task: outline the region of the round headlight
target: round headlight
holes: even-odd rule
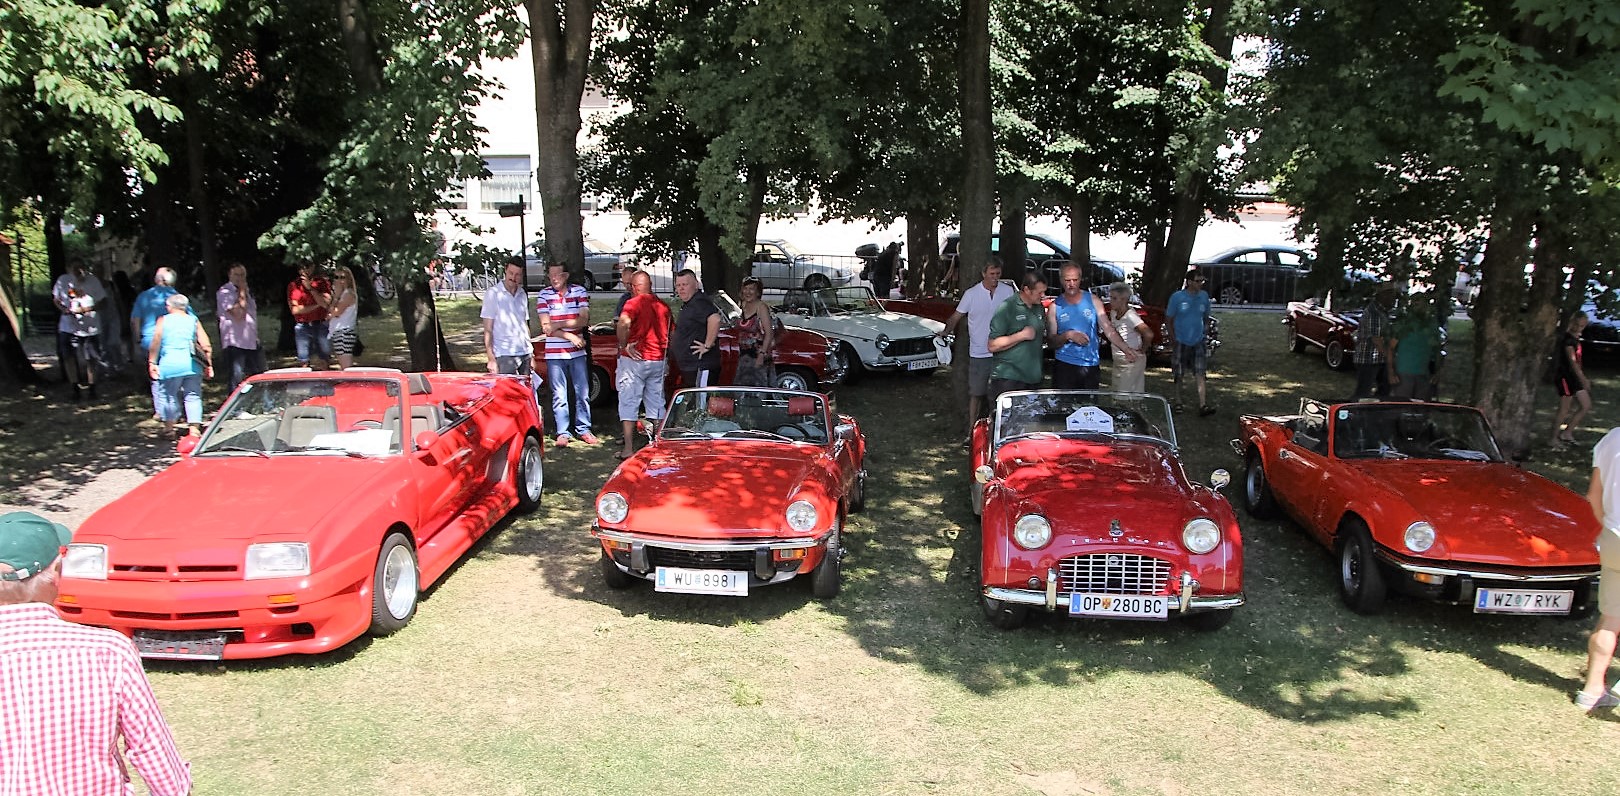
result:
[[[880,352],[884,352],[889,346],[891,342],[889,336],[885,333],[881,333],[874,339],[874,345]]]
[[[808,532],[814,528],[818,520],[818,513],[815,507],[807,500],[796,500],[787,507],[785,515],[788,526],[795,532],[803,533]]]
[[[1405,546],[1411,551],[1420,553],[1429,549],[1434,543],[1436,539],[1436,532],[1432,525],[1424,521],[1419,521],[1411,524],[1406,530],[1404,536]]]
[[[597,501],[597,511],[599,516],[603,521],[614,524],[621,522],[626,518],[628,511],[628,504],[623,496],[615,492],[608,492],[600,496]]]
[[[1043,547],[1049,543],[1052,535],[1051,526],[1045,518],[1039,515],[1030,514],[1020,517],[1013,528],[1013,541],[1024,549],[1033,550]]]
[[[1205,554],[1213,550],[1219,545],[1221,538],[1219,526],[1212,520],[1200,517],[1190,521],[1184,526],[1183,533],[1184,546],[1191,552],[1198,554]]]

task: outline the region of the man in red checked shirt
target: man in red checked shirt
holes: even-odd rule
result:
[[[191,788],[189,764],[181,759],[147,681],[134,642],[116,631],[64,622],[53,607],[62,563],[59,556],[71,538],[67,528],[26,511],[0,515],[0,796],[47,794],[54,796],[133,796],[135,791],[117,747],[121,736],[125,755],[154,796],[184,796]]]

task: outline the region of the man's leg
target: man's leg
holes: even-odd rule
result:
[[[558,445],[565,445],[570,438],[569,389],[567,379],[567,362],[563,360],[551,360],[546,360],[547,376],[551,390],[555,436]]]
[[[635,451],[635,437],[637,420],[645,389],[638,366],[643,364],[622,355],[618,360],[615,384],[617,391],[617,401],[618,415],[623,427],[623,442],[620,458],[628,458]]]
[[[569,386],[574,398],[574,426],[577,436],[584,438],[588,436],[594,438],[591,431],[592,417],[589,399],[589,356],[583,356],[568,361]]]
[[[294,322],[295,355],[298,367],[306,367],[310,366],[311,340],[311,329],[309,324],[304,322]]]

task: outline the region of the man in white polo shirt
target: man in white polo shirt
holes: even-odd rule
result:
[[[505,262],[502,282],[485,292],[481,313],[483,328],[484,347],[490,373],[513,374],[528,376],[532,374],[533,345],[531,334],[531,314],[528,295],[523,287],[524,264],[522,258],[512,257]]]
[[[967,435],[970,442],[974,423],[978,418],[986,395],[992,366],[992,355],[988,345],[991,320],[997,308],[1019,292],[1011,286],[1001,282],[1002,266],[999,258],[992,256],[985,266],[982,280],[965,291],[957,307],[937,336],[942,337],[953,334],[962,318],[967,317],[969,335]]]

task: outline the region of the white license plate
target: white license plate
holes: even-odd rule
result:
[[[669,567],[657,567],[654,590],[661,592],[746,596],[748,592],[749,573],[738,571],[693,569]]]
[[[906,368],[909,371],[935,368],[939,367],[939,363],[937,359],[933,358],[918,360],[907,363]]]
[[[1119,595],[1086,593],[1073,593],[1071,597],[1069,609],[1070,616],[1085,616],[1103,618],[1132,619],[1166,619],[1168,614],[1168,598],[1163,596]]]
[[[1481,588],[1476,591],[1475,613],[1551,614],[1569,614],[1573,607],[1574,590],[1558,590],[1554,591]]]

